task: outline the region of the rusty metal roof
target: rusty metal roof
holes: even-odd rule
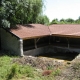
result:
[[[51,32],[52,35],[57,36],[67,37],[71,37],[80,38],[80,25],[76,24],[53,24],[55,25],[50,25],[49,28]]]
[[[26,25],[15,25],[18,27],[15,29],[11,29],[10,32],[11,32],[17,36],[23,39],[27,39],[40,37],[41,35],[41,37],[44,36],[50,35],[50,32],[48,27],[44,25],[40,24],[28,24]]]

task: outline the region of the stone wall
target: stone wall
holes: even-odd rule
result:
[[[1,45],[2,49],[9,51],[9,53],[16,55],[21,55],[19,56],[23,55],[23,47],[21,45],[21,40],[20,39],[9,32],[2,28],[1,29]]]
[[[40,54],[42,54],[48,52],[49,52],[48,49],[49,46],[45,46],[45,47],[36,48],[31,50],[24,51],[24,55],[37,56]]]

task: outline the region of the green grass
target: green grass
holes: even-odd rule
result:
[[[16,57],[3,56],[1,57],[0,58],[0,80],[21,80],[19,79],[24,80],[54,80],[54,76],[58,75],[60,72],[59,70],[55,70],[53,73],[48,76],[42,76],[42,72],[35,70],[37,69],[29,65],[23,65],[16,63],[12,63],[13,58],[14,58]],[[51,69],[51,67],[47,68],[50,69]]]
[[[8,56],[2,56],[4,57],[0,57],[0,80],[13,80],[11,79],[16,78],[25,77],[23,76],[28,77],[34,78],[32,77],[34,77],[34,73],[33,73],[35,69],[28,65],[21,65],[16,63],[12,63],[12,59],[14,59]]]
[[[0,80],[5,80],[7,76],[7,75],[10,71],[11,67],[10,62],[11,64],[10,60],[11,62],[11,58],[7,56],[2,56],[4,57],[0,57]]]

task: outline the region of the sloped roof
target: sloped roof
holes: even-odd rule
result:
[[[40,24],[29,24],[25,25],[15,25],[18,27],[15,29],[11,29],[10,32],[14,34],[20,38],[25,39],[35,38],[40,37],[51,35],[56,36],[68,37],[79,38],[80,38],[80,25],[78,24],[55,24],[48,26],[50,27]]]
[[[46,26],[41,24],[29,24],[27,25],[15,25],[19,28],[13,29],[11,29],[10,32],[11,32],[17,36],[23,39],[37,38],[37,37],[50,35],[49,27]]]
[[[71,37],[80,38],[80,25],[76,24],[53,24],[55,25],[50,25],[49,28],[51,32],[52,35],[57,36],[67,37]]]

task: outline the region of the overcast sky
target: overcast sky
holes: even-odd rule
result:
[[[80,15],[80,0],[46,0],[44,1],[45,3],[45,7],[46,7],[44,11],[44,15],[45,14],[49,17],[50,21],[56,18],[59,20],[63,18],[64,19],[71,18],[75,20],[76,18],[77,20]]]

